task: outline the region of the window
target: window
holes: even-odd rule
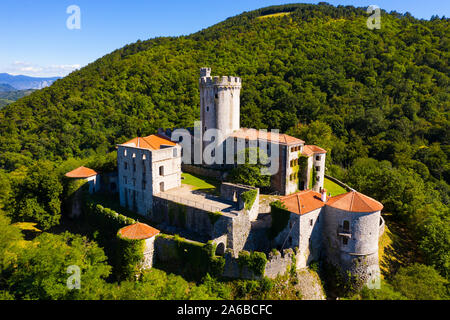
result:
[[[143,174],[147,173],[146,172],[146,170],[145,161],[142,161],[143,170]]]
[[[343,245],[347,245],[348,243],[348,238],[347,237],[343,237]]]
[[[320,166],[316,166],[316,171],[320,171]]]
[[[160,166],[159,169],[159,175],[162,176],[164,175],[164,166]]]
[[[216,92],[215,97],[217,100],[218,98],[218,94]]]
[[[177,157],[177,150],[175,147],[173,150],[173,157]]]
[[[124,162],[124,170],[127,170],[128,168],[128,163],[126,162]]]
[[[317,161],[320,161],[321,157],[320,155],[317,155],[316,158]]]
[[[146,188],[146,182],[144,179],[142,182],[142,189],[145,190]]]
[[[127,150],[125,148],[124,153],[125,158],[127,155]]]
[[[136,172],[136,164],[137,163],[133,162],[133,172]]]
[[[317,176],[316,179],[318,181],[320,181],[320,176]]]
[[[313,226],[313,219],[310,219],[309,223],[310,221],[310,226]]]
[[[343,223],[343,228],[345,231],[349,231],[350,229],[349,221],[348,220],[344,220]]]
[[[206,109],[207,112],[209,112],[209,106],[207,106]]]

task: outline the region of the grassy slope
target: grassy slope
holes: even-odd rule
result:
[[[324,183],[324,187],[327,191],[327,193],[331,193],[331,196],[334,196],[348,192],[344,189],[344,188],[332,181],[326,178],[325,177]]]
[[[182,173],[182,183],[185,184],[192,186],[192,190],[203,189],[212,189],[216,188],[216,185],[209,183],[208,181],[212,182],[211,179],[208,179],[204,177],[196,176],[192,174],[186,173]]]

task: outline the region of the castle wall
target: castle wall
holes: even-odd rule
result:
[[[378,262],[378,245],[380,222],[380,212],[361,213],[344,211],[339,209],[326,206],[324,213],[324,227],[323,238],[326,255],[327,260],[336,266],[340,267],[344,275],[348,271],[355,277],[364,282],[379,269]],[[349,225],[349,230],[344,229],[344,221],[348,221]],[[345,245],[344,238],[348,239]]]
[[[295,261],[297,254],[291,249],[286,249],[281,252],[270,252],[268,255],[267,262],[264,271],[264,276],[273,279],[280,275],[283,275],[290,271],[291,267]],[[225,264],[224,271],[222,275],[224,277],[230,278],[251,279],[260,279],[263,277],[260,275],[255,275],[253,271],[249,269],[246,265],[240,266],[237,258],[228,252],[225,256]]]
[[[293,248],[297,247],[298,251],[297,268],[305,268],[310,262],[319,260],[322,254],[322,242],[323,218],[321,215],[323,208],[319,208],[308,213],[301,215],[294,213],[290,213],[290,217],[286,226],[275,238],[273,242],[278,249]]]
[[[321,216],[323,211],[323,207],[301,215],[300,216],[300,230],[299,251],[299,255],[297,260],[297,264],[298,268],[304,268],[308,266],[312,261],[317,261],[320,259],[322,252],[322,243],[323,221],[324,220]]]
[[[242,193],[252,190],[257,190],[257,195],[251,209],[247,211],[248,216],[251,222],[252,221],[256,220],[259,213],[259,188],[252,187],[238,184],[226,183],[225,182],[221,184],[221,188],[220,192],[221,194],[221,198],[227,201],[236,202],[237,204],[238,210],[243,210],[245,206],[244,202],[241,197]]]
[[[177,145],[178,146],[151,151],[152,157],[151,156],[152,172],[152,188],[154,194],[160,192],[181,186],[181,147]]]
[[[165,190],[177,187],[181,185],[181,147],[179,146],[164,148],[157,150],[152,150],[130,147],[118,146],[118,179],[120,199],[121,205],[142,215],[148,215],[153,208],[152,199],[153,194],[160,192],[162,186]]]
[[[266,265],[264,275],[269,278],[274,279],[279,275],[283,275],[289,271],[295,260],[297,261],[297,269],[298,267],[298,257],[299,255],[295,253],[293,249],[286,249],[281,252],[273,253],[275,252],[270,252],[268,256],[268,261]]]
[[[294,213],[290,213],[289,219],[284,229],[280,231],[278,235],[274,238],[273,243],[276,248],[280,250],[287,248],[292,248],[299,247],[300,235],[300,215]]]
[[[118,149],[117,159],[118,163],[118,175],[117,179],[119,187],[120,202],[121,206],[128,208],[140,214],[145,215],[152,209],[152,196],[153,186],[151,182],[152,178],[151,153],[150,150],[127,147],[119,146]]]
[[[153,210],[150,218],[157,223],[163,223],[197,233],[210,240],[221,236],[228,233],[228,228],[232,225],[231,217],[224,215],[220,216],[214,224],[210,212],[202,209],[177,203],[157,196],[155,194],[153,202]]]

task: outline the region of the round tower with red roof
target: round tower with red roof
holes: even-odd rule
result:
[[[331,198],[326,203],[323,234],[327,260],[332,264],[340,267],[344,275],[350,273],[354,284],[359,287],[365,284],[369,285],[374,280],[379,280],[378,247],[378,243],[381,226],[384,222],[381,216],[381,212],[383,205],[379,202],[354,190]]]

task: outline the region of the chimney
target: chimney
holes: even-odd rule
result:
[[[322,202],[326,203],[327,199],[326,193],[326,189],[322,188],[321,193],[321,198]]]

